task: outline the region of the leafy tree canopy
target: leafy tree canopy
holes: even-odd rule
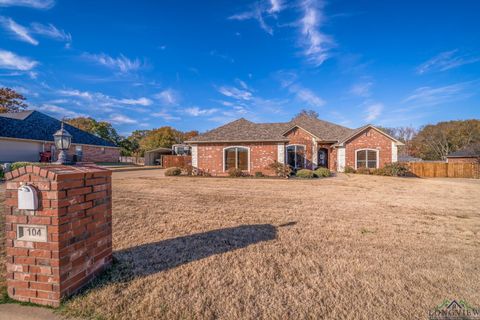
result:
[[[440,122],[434,125],[425,125],[412,140],[414,155],[423,159],[430,160],[443,160],[449,153],[454,152],[467,146],[473,144],[480,143],[480,120],[474,119],[470,120],[467,120]]]
[[[24,102],[26,99],[24,96],[12,89],[4,87],[5,88],[0,88],[0,113],[5,113],[18,112],[23,111],[28,108],[28,105]]]
[[[101,121],[99,122],[94,119],[90,117],[76,117],[78,118],[65,119],[64,121],[69,124],[82,130],[86,131],[106,140],[116,144],[119,144],[122,139],[113,126],[109,123],[105,121]]]

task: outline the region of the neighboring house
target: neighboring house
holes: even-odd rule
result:
[[[352,129],[307,116],[302,115],[287,123],[254,123],[242,118],[193,138],[186,142],[192,146],[192,166],[201,171],[207,172],[213,175],[225,175],[230,168],[238,168],[252,174],[258,171],[268,174],[274,173],[267,166],[276,161],[289,165],[296,169],[307,168],[326,167],[334,171],[343,172],[346,166],[355,168],[366,167],[373,169],[383,167],[386,163],[397,162],[397,147],[401,142],[370,124],[357,129]]]
[[[447,156],[447,162],[450,163],[480,163],[480,143],[475,143],[477,144],[471,144],[462,149],[455,152],[451,153]]]
[[[0,113],[0,162],[8,162],[25,161],[38,162],[40,157],[40,152],[51,151],[53,160],[56,160],[57,150],[55,150],[53,134],[61,128],[61,121],[37,111],[25,111],[16,113]],[[95,162],[118,162],[120,152],[118,147],[112,143],[89,133],[67,124],[63,126],[72,136],[72,143],[68,153],[70,157],[75,156],[82,161]]]

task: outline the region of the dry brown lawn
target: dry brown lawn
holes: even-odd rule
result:
[[[449,180],[381,177],[352,175],[318,180],[290,180],[160,177],[153,172],[144,171],[133,173],[114,173],[114,187],[113,243],[117,262],[111,270],[89,290],[66,302],[66,314],[110,319],[426,319],[428,311],[445,299],[461,298],[476,306],[480,306],[480,180]]]

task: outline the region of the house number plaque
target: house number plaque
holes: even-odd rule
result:
[[[44,225],[17,225],[17,240],[37,242],[47,242],[47,227]]]

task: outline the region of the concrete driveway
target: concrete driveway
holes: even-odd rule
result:
[[[17,304],[2,304],[0,307],[0,320],[66,320],[67,318],[62,317],[54,313],[52,309],[38,307],[24,306]]]

